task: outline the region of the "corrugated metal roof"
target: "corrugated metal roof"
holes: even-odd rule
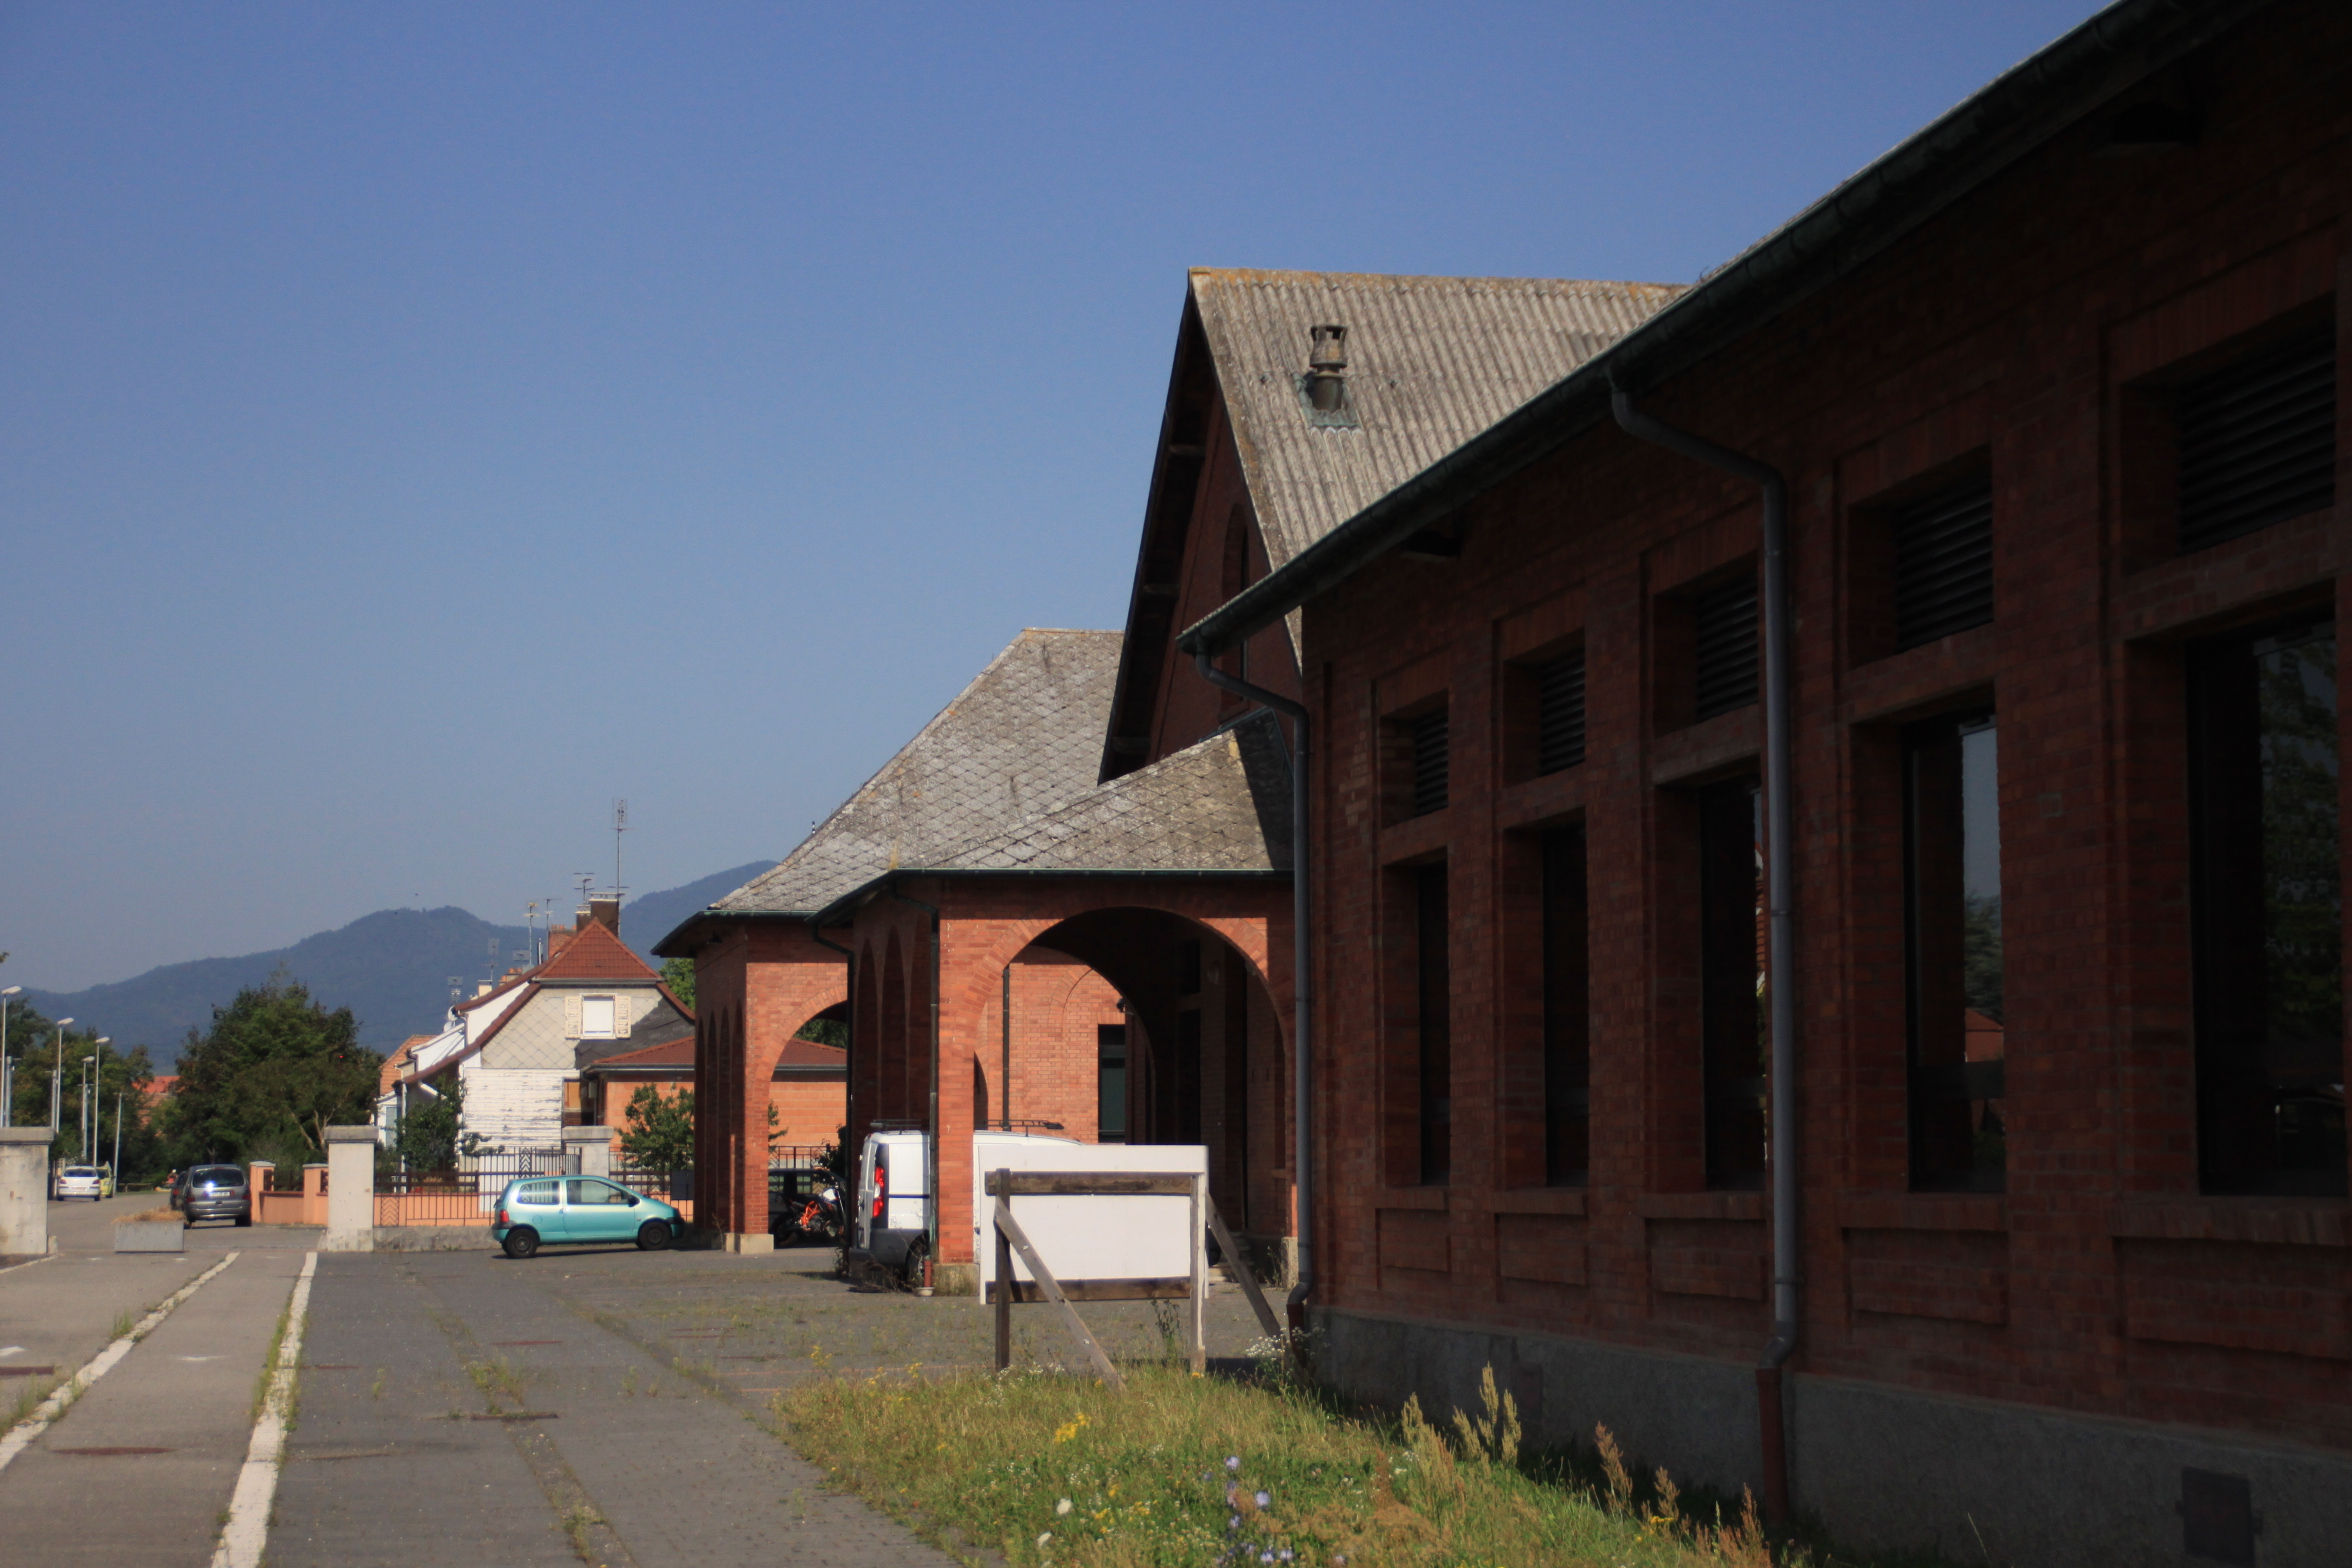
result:
[[[1473,278],[1199,268],[1189,278],[1271,561],[1277,567],[1402,483],[1532,399],[1686,291],[1682,285],[1511,278]],[[1312,326],[1346,326],[1346,377],[1356,428],[1310,425],[1296,379],[1306,368]]]
[[[1006,648],[968,687],[776,867],[710,906],[714,914],[809,915],[895,867],[924,862],[1094,789],[1121,641],[1116,631],[1028,629]]]

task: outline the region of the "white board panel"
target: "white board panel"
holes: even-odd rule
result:
[[[1191,1201],[1187,1196],[1056,1196],[1016,1196],[1011,1210],[1057,1281],[1184,1278],[1191,1273],[1193,1247]],[[995,1277],[996,1250],[986,1178],[991,1171],[1003,1169],[1029,1173],[1134,1173],[1206,1175],[1208,1151],[1200,1145],[1083,1144],[1011,1138],[999,1141],[982,1134],[974,1150],[974,1250],[981,1274],[981,1302]],[[1026,1282],[1034,1276],[1017,1254],[1013,1258],[1014,1278]]]

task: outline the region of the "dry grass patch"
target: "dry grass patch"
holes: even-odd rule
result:
[[[999,1548],[1012,1564],[1134,1568],[1147,1564],[1393,1565],[1397,1568],[1478,1568],[1535,1563],[1640,1568],[1709,1564],[1769,1568],[1775,1559],[1752,1519],[1697,1523],[1648,1490],[1641,1506],[1621,1469],[1598,1489],[1530,1477],[1518,1463],[1516,1417],[1488,1383],[1488,1408],[1444,1436],[1411,1405],[1399,1422],[1348,1417],[1306,1389],[1192,1377],[1179,1368],[1131,1366],[1123,1398],[1088,1380],[1031,1372],[925,1381],[910,1375],[818,1380],[776,1398],[771,1408],[799,1446],[857,1492],[951,1547],[962,1541]]]

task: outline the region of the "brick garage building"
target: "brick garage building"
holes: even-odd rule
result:
[[[1767,1485],[1784,1441],[1788,1493],[1845,1538],[2035,1563],[2343,1562],[2352,1533],[2352,1214],[2347,1214],[2335,617],[2347,591],[2340,399],[2352,137],[2352,15],[2339,6],[2120,4],[2001,79],[1512,416],[1361,512],[1183,636],[1183,652],[1215,657],[1299,611],[1319,770],[1311,838],[1324,1009],[1317,1065],[1322,1368],[1351,1393],[1462,1403],[1489,1362],[1548,1439],[1611,1423],[1634,1449],[1694,1480]],[[1790,851],[1770,868],[1759,642],[1760,464],[1786,479]],[[1753,1371],[1775,1336],[1774,1227],[1793,1245],[1794,1354],[1780,1380]],[[1617,425],[1612,384],[1644,415],[1742,454],[1746,477]],[[1756,935],[1773,870],[1788,875],[1787,994],[1765,987]],[[1779,1001],[1796,1072],[1772,1083],[1759,1022]]]

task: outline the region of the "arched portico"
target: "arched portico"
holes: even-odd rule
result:
[[[883,1118],[933,1126],[939,1141],[939,1260],[958,1266],[970,1262],[971,1135],[976,1126],[1004,1121],[1008,1081],[1014,1122],[1055,1121],[1088,1142],[1104,1136],[1100,1108],[1105,1030],[1123,1030],[1125,1078],[1118,1100],[1127,1141],[1202,1143],[1209,1147],[1213,1192],[1229,1223],[1280,1258],[1292,1229],[1287,1104],[1289,897],[1283,877],[1130,877],[1020,875],[911,876],[855,909],[847,948],[901,956],[897,987],[888,960],[872,993],[861,978],[853,1037],[873,1055],[852,1069],[861,1092],[852,1108],[853,1137]],[[937,1072],[933,1075],[927,987],[937,975]]]

